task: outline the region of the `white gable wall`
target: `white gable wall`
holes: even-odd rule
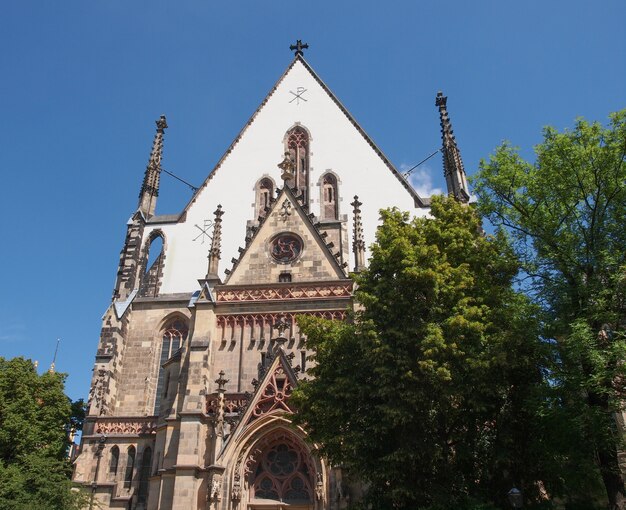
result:
[[[413,197],[372,148],[301,62],[297,60],[274,92],[208,182],[197,194],[194,201],[188,208],[185,222],[175,224],[149,225],[144,232],[144,243],[152,230],[158,228],[165,233],[167,247],[161,293],[191,292],[198,289],[197,280],[206,274],[210,239],[193,241],[201,231],[194,225],[203,226],[206,219],[213,220],[213,212],[220,203],[223,208],[221,273],[232,266],[231,259],[238,256],[238,246],[244,246],[247,220],[254,219],[254,185],[265,174],[271,176],[279,187],[282,183],[277,165],[282,160],[284,152],[283,140],[287,131],[297,123],[309,130],[311,136],[310,147],[310,211],[320,216],[320,192],[317,183],[324,172],[331,170],[339,177],[340,215],[347,215],[351,246],[352,240],[352,201],[355,194],[363,204],[361,208],[365,240],[367,245],[373,242],[380,209],[393,206],[421,215],[427,214],[427,209],[416,209]],[[306,88],[299,103],[289,91],[296,91],[300,87]],[[348,263],[353,267],[353,256]]]

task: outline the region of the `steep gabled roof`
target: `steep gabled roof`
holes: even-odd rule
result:
[[[414,199],[416,207],[428,207],[430,203],[430,199],[420,197],[407,180],[398,170],[360,125],[325,83],[321,79],[304,58],[302,55],[296,55],[292,61],[235,138],[216,164],[202,184],[195,192],[181,214],[181,218],[184,218],[184,214],[193,204],[200,193],[208,184],[241,139],[248,128],[255,120],[258,115],[291,70],[297,62],[300,62],[336,105],[390,170]]]

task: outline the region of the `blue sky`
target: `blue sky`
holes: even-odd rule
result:
[[[468,174],[503,140],[511,140],[529,158],[545,124],[564,129],[579,116],[604,122],[610,112],[626,107],[626,4],[622,0],[590,1],[567,0],[493,1],[387,1],[252,2],[107,0],[24,1],[3,3],[0,10],[0,223],[4,249],[0,257],[0,357],[24,356],[39,360],[42,370],[50,364],[57,337],[62,339],[56,367],[69,374],[67,388],[71,398],[87,397],[102,313],[109,304],[127,219],[134,210],[157,119],[164,112],[168,117],[163,167],[199,185],[293,57],[288,48],[297,38],[309,43],[306,59],[398,168],[408,168],[440,147],[439,119],[433,102],[438,89],[444,92]],[[177,213],[191,196],[188,189],[164,174],[157,213]],[[442,187],[441,158],[436,156],[416,172],[416,186],[423,190]]]

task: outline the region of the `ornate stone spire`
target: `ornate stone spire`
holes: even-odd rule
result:
[[[168,128],[165,115],[161,115],[160,119],[156,121],[157,128],[149,160],[140,192],[138,209],[147,217],[154,215],[156,206],[156,201],[159,190],[164,129]]]
[[[436,97],[436,106],[439,108],[442,138],[442,151],[444,167],[444,175],[446,179],[448,194],[453,196],[461,202],[465,203],[469,202],[470,197],[463,163],[461,158],[460,151],[457,146],[447,109],[447,98],[440,90]]]
[[[215,218],[211,246],[208,257],[209,261],[206,279],[214,279],[218,278],[218,267],[221,255],[221,229],[222,217],[224,213],[221,205],[218,205],[216,210],[214,212]]]
[[[365,267],[365,243],[364,241],[360,206],[363,204],[358,200],[358,196],[354,195],[354,200],[351,204],[353,207],[353,212],[354,216],[353,221],[353,249],[355,260],[354,272],[361,272]]]

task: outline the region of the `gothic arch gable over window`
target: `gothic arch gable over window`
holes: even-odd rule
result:
[[[297,189],[298,193],[303,195],[305,203],[309,203],[309,184],[310,144],[311,138],[307,129],[300,125],[296,125],[287,132],[284,140],[285,146],[285,152],[289,154],[294,166],[294,180],[288,183]]]

